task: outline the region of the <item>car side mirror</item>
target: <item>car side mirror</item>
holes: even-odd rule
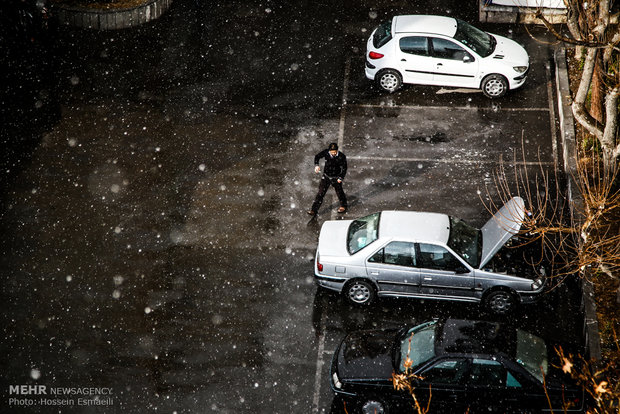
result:
[[[456,268],[455,271],[456,274],[463,274],[471,272],[469,270],[469,269],[464,266],[460,266]]]
[[[466,54],[465,55],[463,58],[463,62],[465,63],[469,63],[473,61],[472,57],[470,55]]]

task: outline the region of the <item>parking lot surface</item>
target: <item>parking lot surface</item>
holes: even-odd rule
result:
[[[57,75],[49,90],[56,119],[42,132],[27,137],[33,149],[11,172],[4,198],[2,221],[4,336],[1,346],[6,384],[113,388],[113,405],[89,409],[73,407],[74,412],[279,413],[327,413],[341,410],[328,386],[330,358],[340,339],[351,330],[399,326],[450,315],[474,319],[487,317],[473,305],[413,300],[383,300],[367,309],[350,306],[337,296],[317,289],[311,276],[319,228],[327,219],[353,218],[384,209],[405,209],[444,212],[481,226],[491,215],[484,204],[500,201],[495,182],[498,170],[505,166],[509,185],[515,185],[514,165],[526,167],[531,184],[539,181],[535,173],[559,166],[552,46],[534,41],[522,27],[507,25],[484,26],[489,31],[509,36],[523,43],[531,56],[531,72],[524,87],[492,102],[477,91],[407,85],[395,94],[381,94],[363,76],[363,49],[370,30],[386,15],[409,11],[474,16],[477,12],[451,0],[430,5],[398,2],[380,7],[365,2],[277,4],[229,2],[202,7],[195,1],[178,0],[163,18],[144,27],[112,33],[61,28],[49,57]],[[580,307],[566,287],[514,316],[514,323],[541,335],[578,343],[581,330],[578,317],[558,319],[558,315],[577,315]],[[331,189],[316,219],[306,215],[319,184],[312,157],[330,142],[338,142],[350,161],[345,186],[351,207],[345,216],[336,214],[337,200]],[[20,412],[42,412],[41,406],[19,406]]]

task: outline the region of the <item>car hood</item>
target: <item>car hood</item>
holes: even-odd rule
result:
[[[352,220],[335,220],[331,221],[326,221],[322,226],[319,237],[318,248],[318,252],[322,257],[327,256],[348,256],[347,241],[348,228]]]
[[[488,59],[499,60],[511,65],[518,66],[529,66],[529,57],[526,50],[521,45],[514,41],[500,35],[492,34],[492,36],[496,39],[497,43],[495,49],[491,55],[486,58]]]
[[[395,330],[375,330],[371,331],[360,331],[349,334],[342,342],[337,352],[337,364],[338,375],[341,380],[389,379],[393,373],[392,354],[392,350],[397,331]]]
[[[482,253],[481,262],[478,268],[483,268],[489,261],[504,245],[512,236],[518,233],[522,225],[525,214],[525,209],[524,200],[520,197],[512,197],[482,228]]]

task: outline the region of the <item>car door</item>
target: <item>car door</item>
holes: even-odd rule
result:
[[[478,88],[480,85],[479,79],[477,79],[479,62],[475,57],[456,42],[442,38],[433,37],[429,39],[432,45],[433,67],[434,76],[433,83],[439,85],[462,87]]]
[[[469,298],[474,296],[475,280],[475,275],[455,256],[446,248],[443,246],[427,243],[419,243],[417,253],[417,264],[420,270],[420,293],[431,296],[452,297]]]
[[[511,408],[529,408],[533,407],[527,393],[529,383],[523,381],[523,378],[517,373],[512,371],[496,359],[480,358],[472,358],[466,387],[467,401],[470,408],[475,410],[480,409],[487,409],[494,412]]]
[[[452,412],[465,412],[466,402],[466,385],[469,362],[466,358],[458,357],[447,357],[435,361],[428,367],[415,374],[422,378],[415,382],[416,387],[414,393],[424,408],[430,399],[429,412],[445,412],[446,408]]]
[[[408,83],[425,84],[432,83],[433,79],[433,59],[430,54],[428,39],[426,36],[403,36],[398,41],[396,53],[400,71],[403,75],[403,82]]]
[[[417,267],[416,247],[414,243],[410,242],[392,241],[373,254],[367,261],[366,266],[368,276],[377,281],[380,288],[381,292],[385,293],[404,294],[404,295],[418,293],[420,281],[420,273]]]

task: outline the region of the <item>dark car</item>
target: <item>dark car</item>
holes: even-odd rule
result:
[[[395,390],[392,380],[392,374],[414,373],[419,379],[413,380],[414,393],[422,407],[426,407],[430,400],[430,413],[440,412],[469,413],[511,412],[515,413],[549,411],[549,400],[555,412],[580,412],[583,408],[583,391],[570,382],[570,377],[559,369],[559,359],[553,346],[537,336],[515,327],[497,322],[445,319],[425,323],[405,329],[357,331],[346,336],[334,354],[330,374],[331,388],[346,404],[348,413],[381,414],[404,406],[407,412],[415,412],[412,408],[413,399],[408,392]]]

